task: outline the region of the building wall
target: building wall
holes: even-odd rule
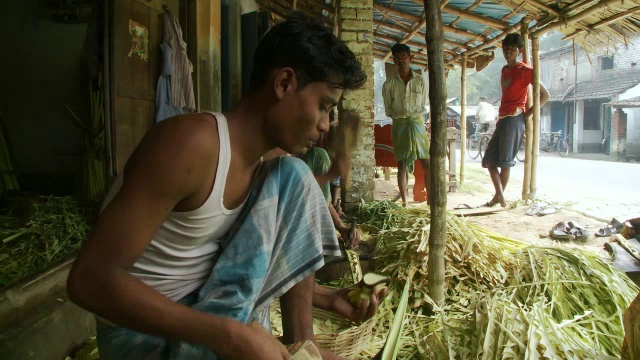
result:
[[[340,37],[356,55],[368,77],[366,83],[358,90],[345,92],[340,106],[340,110],[354,110],[360,115],[360,132],[356,149],[352,156],[352,180],[350,185],[346,188],[344,201],[349,205],[358,205],[361,199],[372,201],[374,192],[373,169],[375,165],[374,154],[374,135],[373,131],[374,109],[374,68],[373,45],[373,17],[372,12],[373,0],[342,0],[340,11]]]
[[[627,140],[626,145],[627,155],[640,155],[640,108],[626,108],[622,110],[627,114]],[[619,95],[618,100],[623,100],[635,97],[640,96],[640,84]]]
[[[578,82],[591,80],[604,71],[601,67],[601,58],[605,56],[613,56],[614,68],[634,68],[640,66],[640,45],[631,43],[627,45],[621,45],[607,54],[598,55],[588,54],[581,48],[576,48],[576,54],[578,66]],[[573,58],[573,48],[568,46],[541,54],[542,70],[552,68],[553,74],[545,78],[554,78],[549,87],[552,92],[563,92],[575,83],[575,73],[576,69]],[[604,134],[609,132],[609,129],[599,130],[582,130],[582,110],[577,113],[578,119],[575,128],[578,132],[574,136],[574,143],[578,152],[600,151],[600,144]],[[624,109],[628,115],[627,132],[628,145],[627,149],[628,153],[640,154],[640,110]],[[612,99],[613,100],[622,100],[640,95],[640,85],[639,85]],[[584,105],[579,103],[579,108],[583,109]],[[633,118],[638,119],[637,125]]]

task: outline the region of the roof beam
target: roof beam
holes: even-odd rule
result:
[[[503,39],[507,34],[515,32],[519,30],[521,26],[520,21],[518,23],[512,26],[496,37],[473,48],[461,54],[457,55],[448,61],[448,62],[452,63],[457,61],[461,58],[463,54],[470,56],[473,54],[492,46],[493,46]]]
[[[426,22],[426,17],[423,15],[421,20],[418,25],[415,26],[408,34],[404,35],[400,41],[398,42],[403,44],[410,40],[421,28],[425,26]],[[389,51],[382,61],[386,62],[389,57],[391,57],[392,53],[393,52]]]
[[[377,34],[376,37],[382,39],[394,42],[399,42],[400,39],[395,38],[391,36],[383,34]],[[427,45],[423,44],[413,41],[407,41],[405,44],[409,45],[425,50],[427,49]],[[449,49],[446,49],[442,51],[449,53],[453,56],[457,54],[453,51]],[[381,45],[385,45],[387,44],[376,43]]]
[[[465,18],[484,25],[494,27],[502,30],[507,29],[508,25],[500,21],[486,16],[475,14],[470,11],[447,5],[442,8],[442,11]],[[423,5],[425,3],[421,0],[413,0],[413,2]]]
[[[392,24],[391,24],[376,20],[374,20],[374,24],[394,30],[407,33],[410,31],[405,31],[404,29]],[[451,40],[445,39],[444,40],[444,44],[446,44],[452,46],[461,48],[465,50],[467,50],[471,48],[463,44]],[[425,39],[425,34],[421,32],[417,32],[419,33],[415,34],[421,36],[421,38]],[[377,33],[376,36],[378,35]]]
[[[559,18],[556,20],[559,20],[535,31],[531,35],[535,37],[539,37],[541,35],[550,31],[558,29],[564,26],[570,26],[571,24],[581,20],[593,14],[602,10],[602,8],[609,6],[611,4],[620,2],[620,0],[600,0],[597,4],[592,6],[578,13],[563,20]]]
[[[483,0],[476,0],[476,2],[466,9],[466,10],[470,12],[472,11],[481,4],[482,4]],[[451,26],[455,26],[461,19],[462,21],[462,17],[457,17],[454,21],[449,24]]]
[[[322,1],[316,0],[308,0],[307,3],[312,3],[316,4],[314,6],[317,6],[328,12],[330,13],[328,14],[332,14],[334,13],[334,9],[327,5]],[[312,7],[314,7],[313,6],[309,5]]]
[[[619,20],[624,19],[633,15],[640,10],[640,6],[628,10],[622,13],[620,13],[609,18],[603,20],[595,24],[588,26],[589,30],[578,30],[571,34],[564,37],[563,40],[568,40],[574,38],[574,37],[582,34],[587,33],[592,30],[608,25]]]
[[[411,14],[402,11],[378,4],[374,3],[373,6],[377,11],[382,12],[386,12],[406,19],[415,22],[420,22],[422,17]],[[445,32],[453,33],[471,38],[481,37],[481,41],[488,41],[489,39],[482,35],[447,25],[442,25]]]
[[[532,4],[536,7],[545,11],[550,14],[557,16],[561,16],[562,15],[561,11],[541,2],[542,1],[536,0],[528,0],[525,2]]]

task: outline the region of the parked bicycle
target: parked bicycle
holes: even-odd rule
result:
[[[555,132],[543,132],[541,137],[539,141],[539,146],[540,152],[546,156],[550,151],[554,150],[558,152],[561,157],[566,157],[568,154],[572,146],[572,137],[570,134],[564,137],[562,135],[562,130]]]
[[[478,156],[482,159],[486,151],[491,134],[487,133],[482,133],[478,131],[478,124],[474,124],[475,132],[467,139],[467,152],[470,158],[475,160]]]

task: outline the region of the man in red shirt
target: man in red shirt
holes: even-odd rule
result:
[[[499,111],[499,119],[482,161],[482,166],[488,169],[491,178],[495,189],[495,194],[493,198],[482,206],[491,207],[499,203],[502,207],[506,206],[504,192],[510,176],[510,168],[515,165],[515,157],[524,137],[526,121],[533,113],[533,108],[525,109],[527,100],[527,93],[529,86],[532,82],[533,70],[529,65],[517,60],[523,49],[523,41],[520,35],[515,32],[506,36],[502,42],[503,54],[508,64],[503,67],[501,77],[502,96]],[[549,94],[545,86],[540,82],[540,107],[544,106],[549,98]]]

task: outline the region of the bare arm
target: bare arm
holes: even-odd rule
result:
[[[545,105],[548,100],[550,96],[548,91],[542,82],[540,84],[540,108],[541,108]],[[525,117],[529,117],[533,115],[533,107],[531,107],[524,113]]]
[[[216,124],[191,114],[176,121],[167,120],[151,130],[131,157],[125,169],[123,187],[101,214],[94,228],[83,245],[73,265],[68,280],[68,291],[71,300],[82,307],[118,325],[149,334],[204,345],[224,357],[242,356],[239,351],[246,355],[267,349],[275,360],[286,357],[286,349],[278,347],[277,341],[269,342],[270,335],[263,330],[234,321],[196,311],[172,301],[129,274],[127,270],[143,252],[160,225],[174,208],[197,208],[202,197],[202,188],[210,186],[214,180],[211,164],[217,164],[218,150]],[[255,342],[264,340],[263,349],[256,349]],[[238,347],[249,336],[256,336],[257,340],[252,340]]]
[[[392,101],[390,92],[389,87],[387,82],[384,82],[382,92],[386,115],[390,117],[393,117],[391,111],[391,107]]]

